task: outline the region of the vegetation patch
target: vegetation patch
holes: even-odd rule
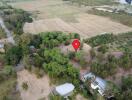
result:
[[[6,38],[6,35],[3,29],[0,27],[0,39],[5,38]]]
[[[92,6],[96,6],[105,5],[109,5],[116,4],[114,0],[108,1],[110,0],[63,0],[66,1],[70,1],[72,3],[77,3],[79,5]]]
[[[28,89],[28,85],[27,82],[23,82],[22,86],[23,90],[27,90]]]
[[[124,70],[128,70],[132,68],[131,66],[132,64],[132,47],[131,43],[132,39],[132,32],[128,32],[130,33],[124,33],[116,35],[110,34],[104,34],[87,39],[83,40],[87,43],[90,44],[93,48],[92,52],[91,53],[92,58],[91,63],[91,71],[95,73],[100,76],[105,77],[111,76],[117,72],[117,68],[120,67],[124,69]],[[114,54],[112,53],[115,52]]]
[[[4,66],[4,67],[0,72],[0,91],[1,89],[0,94],[0,99],[3,100],[11,99],[15,98],[19,98],[19,96],[17,92],[14,94],[12,93],[16,91],[15,89],[16,87],[16,75],[14,71],[12,66]]]
[[[23,32],[23,26],[25,22],[32,22],[32,18],[30,18],[30,14],[20,9],[16,9],[11,7],[12,6],[0,6],[1,13],[2,17],[3,18],[6,25],[8,29],[12,31],[16,34],[22,34]]]
[[[110,19],[121,23],[128,26],[132,27],[132,16],[124,12],[117,13],[113,13],[101,11],[94,9],[90,10],[88,10],[89,15],[90,14],[99,15],[97,16],[102,16],[110,18]]]
[[[59,80],[60,83],[67,82],[71,82],[75,84],[77,86],[79,86],[79,81],[78,79],[79,75],[79,71],[76,69],[70,64],[69,63],[69,58],[60,52],[60,51],[57,47],[63,44],[67,45],[68,44],[70,43],[72,38],[77,37],[79,36],[77,34],[73,35],[73,36],[69,34],[67,36],[65,33],[59,32],[45,32],[37,35],[25,34],[23,34],[19,37],[17,37],[19,41],[17,43],[17,48],[13,48],[16,52],[18,47],[19,48],[21,48],[22,52],[22,54],[16,54],[18,55],[17,57],[15,53],[9,58],[14,57],[17,59],[15,60],[12,60],[15,58],[10,59],[11,62],[13,61],[13,62],[19,59],[20,57],[19,55],[23,56],[20,58],[24,60],[23,61],[25,68],[36,73],[39,78],[39,76],[41,77],[44,73],[45,72],[53,79]],[[11,53],[12,55],[12,50],[10,51],[9,49],[9,55],[8,53],[7,58],[10,54]],[[14,64],[13,63],[9,63],[12,64]],[[66,80],[63,80],[64,79]]]
[[[107,44],[113,41],[114,41],[115,38],[113,34],[104,34],[102,35],[98,35],[94,37],[87,39],[84,40],[84,42],[89,44],[93,47],[99,46],[100,45]]]

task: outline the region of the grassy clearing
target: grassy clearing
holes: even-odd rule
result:
[[[112,13],[100,11],[93,9],[91,10],[89,10],[88,13],[92,14],[106,17],[110,18],[110,19],[118,22],[128,26],[132,27],[132,16],[129,15],[123,12],[117,13]]]

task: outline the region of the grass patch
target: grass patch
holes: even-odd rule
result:
[[[110,19],[125,25],[132,27],[132,16],[123,12],[117,13],[112,13],[101,11],[94,9],[90,10],[89,9],[88,13],[100,16],[102,16],[110,18]]]
[[[7,100],[8,99],[8,100],[13,100],[19,97],[16,97],[17,95],[15,95],[13,94],[13,89],[15,92],[14,88],[16,84],[16,78],[8,78],[8,80],[6,80],[1,83],[0,83],[0,100],[5,100],[6,99]],[[19,100],[19,99],[16,99]],[[13,99],[14,98],[14,99]]]

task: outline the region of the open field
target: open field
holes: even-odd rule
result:
[[[78,33],[84,38],[85,38],[97,35],[105,32],[116,33],[120,33],[125,32],[132,31],[132,28],[129,27],[116,22],[114,22],[107,18],[101,17],[95,15],[85,14],[81,14],[77,19],[78,23],[70,22],[69,23],[64,21],[63,20],[59,18],[47,19],[34,21],[33,23],[26,23],[24,27],[24,32],[27,33],[37,33],[45,31],[57,31],[70,32],[74,32]]]
[[[112,21],[111,19],[95,15],[93,15],[85,13],[86,9],[84,11],[84,8],[75,6],[73,6],[67,3],[60,0],[32,0],[34,1],[23,2],[25,1],[13,3],[9,3],[16,8],[20,8],[33,13],[33,17],[35,17],[35,19],[33,23],[26,23],[24,27],[24,32],[27,33],[37,33],[45,31],[57,31],[70,32],[74,32],[78,33],[83,37],[89,37],[97,35],[105,32],[120,33],[125,32],[132,31],[132,28],[129,27],[121,24],[117,22]]]
[[[23,2],[25,1],[20,2],[12,3],[9,4],[12,5],[14,7],[23,9],[27,11],[33,12],[33,16],[36,17],[37,15],[37,19],[53,18],[58,17],[65,19],[72,19],[69,21],[73,21],[74,18],[75,20],[74,15],[75,15],[81,12],[80,9],[81,11],[81,9],[75,6],[68,5],[67,3],[62,1],[63,0],[32,0],[34,1]]]
[[[36,79],[38,78],[34,75],[25,70],[22,71],[17,73],[18,77],[17,82],[18,80],[18,85],[22,99],[23,100],[38,100],[42,98],[46,98],[43,100],[48,100],[48,95],[50,94],[51,90],[50,90],[51,88],[49,84],[49,80],[48,76],[44,76],[44,77],[40,79]],[[23,82],[27,82],[28,88],[27,90],[23,90],[22,85]]]

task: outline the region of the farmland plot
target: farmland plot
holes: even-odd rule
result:
[[[27,33],[31,33],[36,34],[40,32],[51,31],[57,31],[70,32],[74,32],[78,33],[83,37],[89,37],[93,36],[107,32],[112,33],[122,33],[130,31],[132,31],[132,28],[129,27],[113,21],[108,18],[102,17],[95,15],[85,13],[86,9],[85,10],[80,7],[74,6],[62,1],[63,0],[35,0],[31,1],[27,1],[29,2],[21,1],[23,2],[9,3],[12,5],[17,8],[20,8],[33,13],[34,18],[35,18],[33,23],[26,23],[24,26],[24,32]]]
[[[59,18],[46,19],[42,20],[37,20],[32,23],[26,23],[24,27],[24,32],[27,33],[38,33],[46,31],[57,31],[70,32],[74,32],[78,33],[84,38],[95,36],[99,34],[101,34],[105,32],[113,33],[117,34],[118,33],[122,33],[130,31],[132,31],[132,28],[129,27],[116,22],[114,22],[107,18],[101,17],[95,15],[85,14],[81,14],[77,19],[78,22],[77,23],[71,22],[66,22]]]

